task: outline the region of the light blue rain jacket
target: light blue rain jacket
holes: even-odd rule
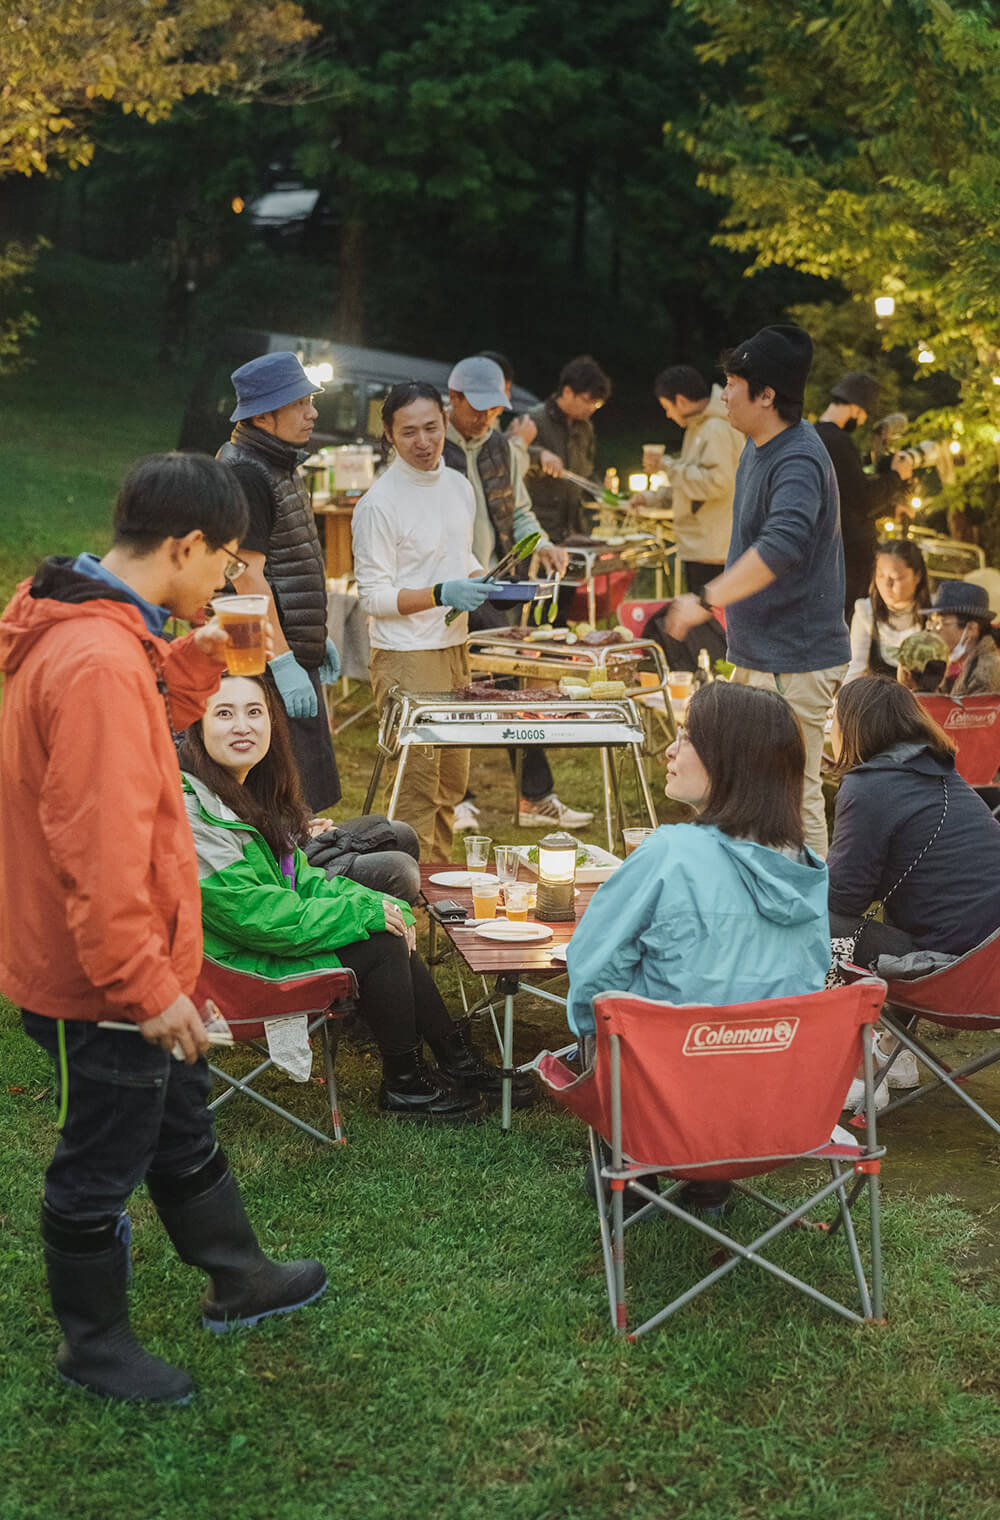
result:
[[[722,1005],[821,990],[831,959],[827,902],[828,880],[825,862],[808,850],[803,864],[759,843],[733,839],[711,826],[680,824],[659,827],[597,891],[570,942],[567,959],[570,981],[567,1015],[575,1034],[594,1032],[592,1001],[600,992],[623,991],[660,1001]]]

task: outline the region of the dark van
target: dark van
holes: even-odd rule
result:
[[[230,374],[246,362],[267,352],[293,351],[323,389],[314,402],[319,414],[311,442],[313,448],[364,441],[377,443],[381,436],[381,404],[392,384],[411,379],[428,380],[446,397],[451,364],[378,350],[333,343],[325,339],[241,328],[228,330],[199,373],[185,410],[178,448],[214,454],[231,433],[229,417],[236,404]],[[513,404],[518,411],[538,405],[538,397],[517,385],[513,389]]]

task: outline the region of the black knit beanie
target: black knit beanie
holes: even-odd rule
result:
[[[858,405],[867,413],[873,413],[878,405],[880,390],[878,382],[868,372],[852,371],[847,373],[835,384],[830,393],[832,400],[842,403]]]
[[[790,401],[800,404],[804,401],[805,386],[813,356],[812,340],[804,329],[792,324],[778,324],[763,328],[751,338],[738,344],[732,349],[728,360],[729,372],[740,376],[744,370],[751,371],[756,379]]]

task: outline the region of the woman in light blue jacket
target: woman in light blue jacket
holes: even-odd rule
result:
[[[698,813],[694,822],[659,827],[597,891],[568,947],[568,1019],[579,1037],[594,1033],[593,998],[602,992],[621,991],[675,1004],[704,1003],[716,1006],[821,990],[831,958],[827,903],[828,881],[825,863],[804,845],[801,809],[805,750],[798,719],[778,693],[716,681],[697,690],[689,705],[686,726],[667,753],[666,796],[689,805]],[[687,1202],[702,1207],[721,1205],[729,1186],[686,1184]]]
[[[821,990],[830,962],[826,866],[804,845],[801,808],[804,749],[798,720],[778,693],[716,681],[699,689],[690,701],[686,726],[667,753],[666,796],[693,806],[695,822],[659,827],[597,891],[568,947],[569,1023],[579,1036],[594,1032],[592,1000],[599,993],[616,990],[674,1003],[726,1004]]]

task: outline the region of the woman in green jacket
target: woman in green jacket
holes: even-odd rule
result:
[[[425,965],[415,952],[414,916],[408,905],[342,877],[331,878],[309,865],[300,847],[308,837],[309,813],[300,790],[282,710],[265,678],[224,676],[201,721],[187,730],[180,752],[186,805],[198,858],[206,955],[232,968],[278,979],[293,973],[345,965],[356,973],[362,1011],[376,1039],[384,1066],[378,1106],[389,1113],[436,1122],[461,1121],[478,1116],[482,1099],[500,1100],[500,1072],[485,1063],[463,1029],[453,1024]],[[427,1041],[436,1059],[436,1072],[423,1064],[420,1041]]]

